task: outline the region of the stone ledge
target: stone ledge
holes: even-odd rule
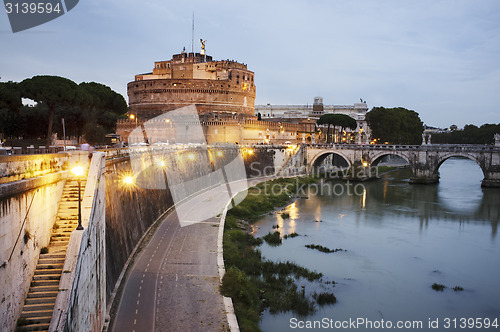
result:
[[[37,177],[8,183],[0,184],[0,199],[12,196],[34,189],[66,179],[68,175],[68,171],[61,171]]]

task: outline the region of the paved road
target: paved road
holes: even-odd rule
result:
[[[148,244],[138,255],[126,281],[112,328],[112,332],[167,331],[228,331],[228,323],[223,298],[219,291],[220,284],[217,263],[217,239],[220,217],[215,217],[181,228],[175,211],[165,217]],[[223,186],[211,192],[204,192],[185,203],[181,210],[191,209],[191,214],[206,214],[207,209],[215,202],[228,201],[227,187]],[[253,179],[247,184],[251,187],[264,179]],[[241,183],[234,187],[241,189]]]

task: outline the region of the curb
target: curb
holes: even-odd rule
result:
[[[227,212],[229,207],[232,203],[233,199],[239,192],[231,197],[229,201],[226,205],[222,213],[220,220],[218,233],[217,246],[217,262],[220,280],[221,284],[225,271],[223,255],[223,242],[224,226]],[[236,315],[235,315],[233,303],[230,297],[223,296],[223,299],[229,327],[231,332],[238,332],[240,331]]]

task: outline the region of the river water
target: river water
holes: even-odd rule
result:
[[[352,330],[388,330],[380,328],[390,321],[395,331],[399,321],[415,328],[405,330],[437,331],[462,330],[477,330],[478,321],[494,323],[496,317],[500,326],[500,240],[497,229],[500,212],[500,189],[481,188],[482,172],[472,160],[453,158],[446,161],[440,168],[440,183],[435,185],[409,185],[410,170],[406,169],[385,173],[381,179],[349,187],[345,182],[327,182],[329,190],[310,189],[306,198],[300,198],[283,210],[291,215],[289,219],[281,218],[280,213],[264,216],[256,224],[255,236],[262,236],[273,230],[272,225],[279,225],[282,235],[297,232],[299,237],[285,239],[280,247],[272,247],[264,243],[260,249],[266,258],[275,261],[291,261],[324,274],[324,280],[334,280],[336,285],[306,285],[306,290],[332,291],[337,298],[337,304],[320,307],[315,314],[307,317],[297,317],[291,312],[275,315],[265,312],[261,324],[263,331],[290,331],[320,320],[323,328],[339,326],[355,320],[361,325],[349,325]],[[325,253],[304,247],[307,244],[316,244],[332,249],[341,248],[346,250],[333,253]],[[444,291],[435,291],[430,287],[435,283],[446,285]],[[462,318],[479,319],[469,326]],[[454,286],[461,286],[464,291],[453,291]],[[499,327],[487,329],[500,331]]]

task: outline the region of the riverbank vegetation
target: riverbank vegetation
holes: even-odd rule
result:
[[[298,194],[300,189],[314,183],[318,180],[316,177],[305,177],[301,178],[281,178],[261,183],[251,188],[249,187],[246,199],[239,204],[233,207],[227,214],[250,222],[257,220],[256,219],[260,216],[285,205],[294,197]]]
[[[270,313],[291,311],[300,316],[305,316],[313,313],[318,305],[333,304],[335,298],[332,293],[326,292],[315,294],[308,294],[305,288],[311,283],[321,282],[323,276],[320,272],[311,271],[292,262],[273,262],[265,259],[257,248],[264,241],[259,238],[255,238],[242,229],[240,219],[254,221],[261,215],[273,211],[289,202],[299,186],[315,183],[316,179],[312,178],[291,179],[272,180],[249,189],[249,193],[244,201],[227,212],[223,241],[224,259],[226,271],[222,283],[221,290],[222,294],[232,298],[241,331],[260,331],[259,324],[262,312],[268,309]],[[263,240],[281,242],[280,232],[276,231],[265,236]],[[331,281],[324,285],[335,285]],[[278,190],[278,185],[283,190]]]
[[[326,253],[334,253],[340,251],[347,251],[345,250],[340,248],[334,249],[330,249],[326,247],[319,245],[309,244],[304,246],[311,249],[319,250],[318,251]]]
[[[280,233],[279,231],[276,231],[272,233],[270,232],[262,238],[270,245],[277,246],[281,244],[282,242],[281,238]]]

